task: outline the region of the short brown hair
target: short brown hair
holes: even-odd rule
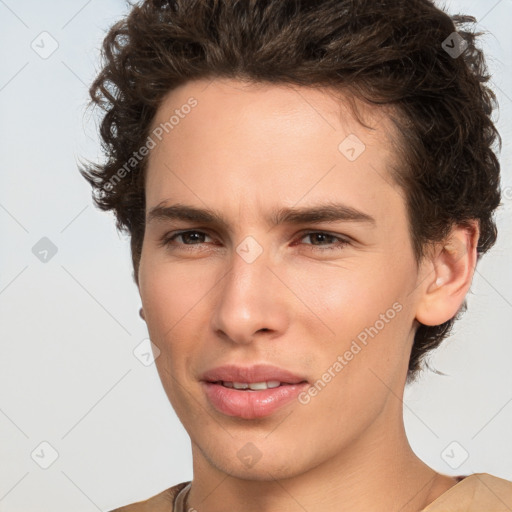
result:
[[[476,20],[469,16],[450,16],[427,0],[146,0],[131,7],[129,14],[110,28],[102,47],[103,66],[90,89],[91,103],[104,111],[100,129],[103,150],[107,158],[103,165],[88,163],[79,170],[93,187],[93,196],[98,208],[115,211],[118,229],[129,232],[134,270],[137,275],[145,227],[144,171],[148,158],[140,159],[125,177],[113,186],[111,179],[145,142],[157,109],[168,92],[190,80],[220,77],[241,79],[253,82],[331,87],[370,104],[390,105],[397,113],[397,124],[405,154],[404,165],[394,176],[405,192],[411,239],[417,262],[423,258],[427,244],[443,240],[454,224],[463,224],[472,219],[479,220],[478,258],[495,244],[498,232],[492,215],[500,203],[500,169],[494,146],[502,143],[491,118],[496,102],[495,95],[485,84],[489,78],[483,54],[474,44],[479,35],[470,29]],[[450,332],[454,322],[466,308],[466,299],[456,316],[439,326],[420,325],[416,331],[409,364],[408,380],[414,378],[426,353],[436,347]]]

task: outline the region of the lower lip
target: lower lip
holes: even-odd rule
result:
[[[296,399],[299,394],[309,386],[307,382],[296,384],[285,385],[270,389],[252,391],[248,390],[237,390],[233,388],[228,388],[220,384],[207,382],[202,381],[202,385],[211,404],[220,412],[226,415],[240,417],[244,419],[251,419],[264,417],[269,415],[285,405]]]

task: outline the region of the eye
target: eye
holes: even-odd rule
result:
[[[159,245],[165,247],[179,246],[186,250],[194,250],[192,246],[197,246],[205,243],[205,237],[210,237],[207,233],[197,230],[189,230],[175,233],[169,233],[163,236]],[[319,243],[305,244],[312,246],[312,250],[321,252],[325,251],[340,250],[351,243],[350,241],[342,237],[319,231],[310,231],[312,232],[303,233],[299,239],[299,241],[309,237],[311,241],[315,241]],[[180,239],[182,242],[175,242]],[[332,242],[337,240],[337,243]]]
[[[302,240],[309,237],[312,240],[316,240],[320,242],[320,244],[305,244],[308,245],[313,245],[313,250],[320,251],[342,250],[345,246],[350,244],[350,242],[344,238],[337,236],[324,232],[313,232],[304,233],[299,240]],[[337,244],[329,243],[333,240],[337,240],[339,242]],[[322,242],[328,242],[323,244]]]
[[[201,231],[195,230],[190,230],[188,231],[183,231],[176,233],[172,234],[166,234],[162,239],[160,244],[161,246],[182,245],[198,245],[205,242],[201,241],[204,237],[208,237],[209,235]],[[177,244],[173,242],[180,237],[183,243],[179,243]]]

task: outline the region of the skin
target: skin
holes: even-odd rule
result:
[[[346,107],[346,98],[337,98],[322,89],[244,83],[238,80],[191,81],[170,92],[156,114],[153,127],[166,120],[192,96],[199,102],[151,151],[145,176],[146,212],[159,205],[186,204],[221,211],[228,227],[165,219],[148,219],[137,279],[150,338],[161,352],[155,363],[169,400],[191,438],[194,474],[188,505],[200,512],[245,511],[419,511],[456,483],[455,479],[435,472],[413,453],[404,430],[402,400],[413,337],[419,322],[435,326],[455,316],[470,286],[476,262],[477,223],[465,228],[455,226],[445,244],[437,244],[420,266],[415,265],[403,193],[391,178],[390,167],[399,161],[393,141],[396,134],[385,110],[360,105],[365,119],[375,130],[364,128]],[[253,420],[223,415],[210,405],[200,386],[201,372],[225,363],[249,364],[264,362],[284,367],[314,383],[347,351],[360,332],[374,324],[396,302],[403,307],[307,405],[294,401],[268,417]],[[313,206],[328,201],[338,201],[371,215],[376,223],[343,221],[270,226],[264,219],[273,208]],[[355,134],[367,147],[355,161],[349,161],[337,148],[349,134]],[[238,255],[236,248],[250,234],[264,251],[250,264]],[[250,442],[261,457],[251,468],[243,464],[236,453]],[[161,245],[161,239],[180,230],[201,231]],[[347,245],[322,233],[350,240]]]

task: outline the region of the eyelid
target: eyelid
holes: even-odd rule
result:
[[[305,244],[320,252],[343,248],[348,245],[351,245],[354,241],[350,236],[342,234],[333,233],[319,229],[307,229],[297,234],[294,238],[294,245],[308,235],[317,234],[322,234],[338,240],[337,245],[336,243],[324,245]],[[197,233],[211,238],[215,238],[209,233],[209,229],[199,228],[193,228],[191,229],[187,229],[168,232],[163,235],[159,240],[159,246],[162,247],[170,246],[172,242],[180,236],[189,233]],[[203,244],[203,242],[195,244],[178,244],[178,245],[187,249],[191,249],[195,246],[199,246]]]
[[[190,229],[186,229],[175,231],[166,232],[158,239],[158,243],[159,247],[164,247],[170,244],[173,240],[178,238],[181,235],[186,234],[191,232],[194,233],[198,233],[203,234],[212,238],[214,237],[209,233],[207,229],[199,228],[194,228]],[[178,244],[187,247],[191,247],[195,245],[200,245],[198,244]]]
[[[322,234],[326,235],[330,237],[336,238],[343,242],[352,243],[353,239],[347,235],[339,233],[332,233],[328,231],[320,229],[311,229],[303,232],[299,233],[298,237],[301,239],[310,234]]]
[[[335,251],[340,251],[353,244],[353,242],[351,238],[345,235],[331,233],[327,231],[317,230],[308,230],[300,234],[296,240],[300,241],[301,240],[309,235],[314,234],[321,234],[326,236],[337,240],[338,241],[331,244],[324,245],[304,244],[311,247],[313,251],[315,251],[320,254],[323,253],[328,255]]]

